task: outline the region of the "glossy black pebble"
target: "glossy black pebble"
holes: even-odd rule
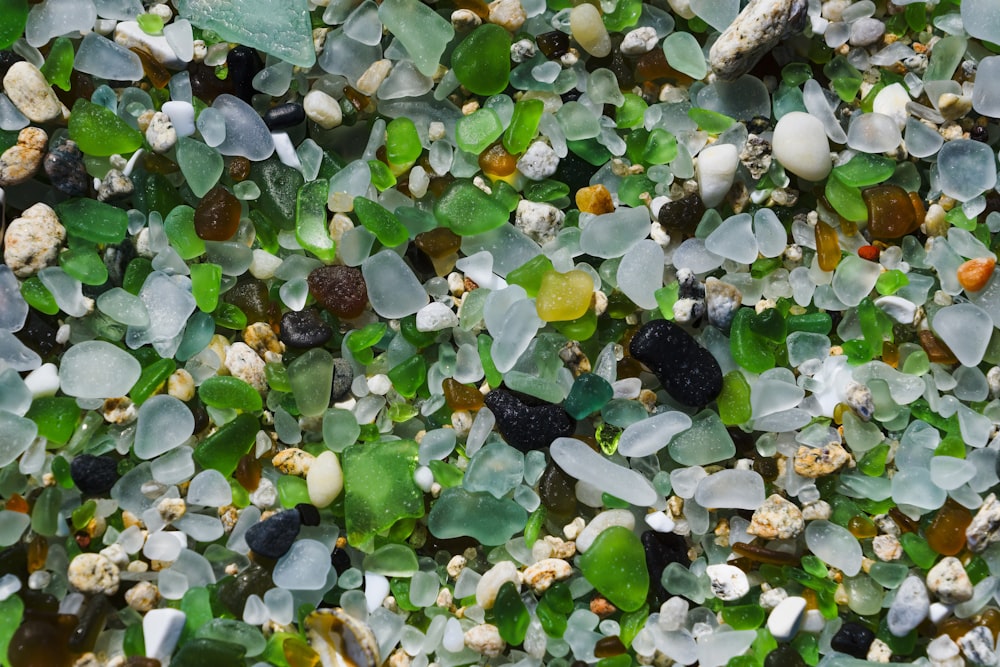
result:
[[[305,121],[306,116],[302,105],[290,102],[272,107],[264,113],[263,119],[269,130],[274,131],[280,131],[289,129]]]
[[[506,442],[510,445],[524,452],[549,446],[557,437],[570,437],[575,430],[576,423],[561,406],[550,404],[530,406],[508,391],[499,389],[486,394],[484,401],[495,416],[497,427]]]
[[[875,633],[865,626],[855,622],[845,622],[837,633],[831,639],[831,647],[838,652],[845,653],[859,659],[865,659],[872,643],[875,638]]]
[[[288,311],[281,317],[279,338],[286,346],[294,348],[312,348],[324,345],[333,335],[333,329],[319,315],[314,309],[307,309],[300,311]]]
[[[312,504],[306,503],[300,503],[295,506],[295,510],[299,512],[302,525],[311,526],[318,526],[320,523],[320,514],[318,508]]]
[[[668,592],[663,588],[661,583],[663,570],[672,563],[676,562],[686,568],[690,566],[690,559],[688,555],[688,547],[684,537],[671,533],[662,533],[655,531],[645,531],[641,536],[647,568],[654,590],[663,602],[669,597]]]
[[[301,515],[297,510],[293,509],[280,512],[263,521],[256,524],[247,530],[245,539],[251,550],[257,554],[268,558],[277,559],[284,555],[289,549],[297,536],[301,525]]]
[[[710,352],[695,341],[693,337],[676,324],[666,320],[652,320],[641,327],[631,340],[629,349],[632,357],[646,365],[657,377],[666,392],[677,402],[685,406],[700,407],[712,402],[722,390],[722,374],[720,366]]]
[[[116,461],[109,457],[82,454],[74,458],[70,465],[70,474],[77,488],[85,495],[100,495],[109,492],[119,478]]]

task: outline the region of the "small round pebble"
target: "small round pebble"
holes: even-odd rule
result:
[[[867,654],[872,642],[875,638],[875,633],[867,627],[857,622],[846,621],[831,639],[831,647],[838,651],[863,660]]]
[[[471,650],[488,657],[497,657],[503,652],[506,647],[506,643],[501,637],[497,626],[490,624],[484,623],[475,626],[466,631],[464,635],[464,640],[465,646]]]
[[[551,146],[542,141],[536,141],[529,146],[527,150],[518,160],[516,166],[519,171],[527,178],[534,181],[541,181],[555,174],[560,162],[559,158]]]
[[[809,181],[819,181],[827,177],[833,167],[829,152],[829,143],[822,121],[808,113],[797,111],[792,111],[782,116],[774,128],[772,143],[772,154],[786,170]]]
[[[750,586],[745,572],[737,567],[725,564],[717,564],[706,567],[706,574],[709,578],[712,590],[716,597],[724,601],[731,601],[740,599],[749,592]]]
[[[301,524],[301,517],[299,512],[293,509],[276,513],[269,518],[254,525],[246,533],[245,540],[250,549],[255,553],[267,558],[278,559],[288,551],[298,534]]]
[[[107,493],[112,488],[119,478],[116,460],[106,456],[95,456],[88,454],[82,454],[73,458],[70,464],[70,474],[77,488],[85,495],[99,495]]]
[[[95,594],[112,595],[117,592],[120,580],[120,572],[118,567],[107,557],[98,553],[80,553],[70,562],[67,574],[69,582],[73,587],[86,594]]]
[[[973,595],[973,585],[961,561],[954,557],[949,556],[942,559],[929,570],[926,577],[927,588],[941,602],[947,604],[958,604],[970,600]]]
[[[572,575],[573,568],[567,561],[559,558],[546,558],[530,565],[522,573],[523,582],[540,595],[550,588],[553,583],[567,579]]]
[[[17,143],[0,154],[0,187],[8,187],[22,183],[33,177],[41,165],[44,157],[49,136],[41,128],[28,127],[21,130],[18,136]]]
[[[804,521],[801,510],[793,503],[780,495],[773,494],[753,513],[750,525],[746,530],[749,534],[768,539],[792,539],[801,533],[804,527]]]
[[[333,335],[333,328],[321,318],[315,309],[309,308],[299,311],[290,310],[282,315],[280,326],[280,341],[291,348],[307,349],[324,345]]]
[[[32,122],[41,123],[52,121],[62,116],[64,107],[43,75],[35,65],[25,61],[21,61],[12,65],[4,76],[3,81],[4,92],[17,109]]]
[[[3,257],[5,263],[18,278],[27,278],[32,276],[42,269],[56,264],[60,249],[66,237],[66,232],[52,208],[43,203],[37,203],[24,211],[21,216],[10,222],[5,233]]]
[[[306,476],[307,486],[310,503],[321,509],[327,507],[340,495],[344,485],[344,475],[337,455],[331,451],[324,451],[314,459]]]

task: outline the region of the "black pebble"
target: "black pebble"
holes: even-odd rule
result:
[[[273,132],[286,130],[300,124],[305,121],[306,116],[302,105],[290,102],[275,106],[267,110],[263,115],[263,119],[269,130]]]
[[[798,652],[790,644],[782,644],[768,654],[764,661],[764,667],[807,667],[807,664]]]
[[[876,634],[867,627],[856,622],[845,622],[837,633],[831,639],[831,648],[859,659],[865,659]]]
[[[112,488],[119,478],[117,468],[118,462],[109,457],[83,454],[74,458],[70,465],[70,474],[77,488],[85,495],[99,495],[107,493]]]
[[[498,430],[508,444],[524,452],[549,446],[557,437],[570,437],[575,430],[576,423],[563,408],[557,405],[547,404],[530,406],[508,391],[498,389],[486,394],[485,403],[494,414]]]
[[[331,564],[336,571],[338,576],[342,575],[345,571],[351,567],[351,562],[350,557],[346,550],[335,547],[331,554]]]
[[[254,553],[268,558],[277,559],[284,555],[289,549],[297,536],[301,525],[301,517],[298,511],[294,509],[280,512],[263,521],[256,524],[246,531],[246,543]]]
[[[83,154],[74,141],[66,139],[51,149],[44,159],[43,168],[53,187],[70,196],[84,196],[88,194],[90,187],[90,178],[87,173],[83,160]]]
[[[234,90],[234,94],[245,102],[250,103],[255,92],[252,83],[254,76],[263,69],[264,64],[256,50],[246,46],[237,46],[229,52],[227,56],[228,78],[232,83]]]
[[[334,359],[334,372],[332,384],[331,399],[331,403],[337,402],[343,399],[349,391],[353,382],[354,374],[350,362],[345,359],[339,357]]]
[[[668,320],[652,320],[640,328],[630,342],[630,353],[632,357],[646,365],[657,377],[665,390],[674,400],[685,406],[700,407],[709,403],[717,397],[722,389],[722,375],[720,366],[708,350],[701,346],[682,328]]]
[[[6,75],[11,66],[17,62],[23,61],[24,58],[12,50],[0,50],[0,78]]]
[[[698,194],[692,194],[678,200],[664,204],[660,209],[657,217],[659,222],[672,234],[679,232],[688,235],[693,235],[705,212],[705,207]]]
[[[662,533],[655,531],[645,531],[641,536],[642,543],[653,592],[657,593],[661,602],[669,598],[669,593],[661,586],[662,574],[665,568],[672,563],[677,562],[686,568],[691,564],[687,553],[688,549],[685,539],[681,536],[673,533]]]
[[[333,328],[324,321],[314,309],[306,309],[301,311],[288,311],[281,317],[279,338],[288,347],[305,349],[322,346],[333,336]]]
[[[320,523],[320,516],[318,508],[311,504],[307,503],[300,503],[295,506],[295,510],[299,512],[302,525],[311,526],[318,526]]]

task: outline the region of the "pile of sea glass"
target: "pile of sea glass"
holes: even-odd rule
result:
[[[1000,334],[1000,190],[1000,7],[991,0],[153,0],[0,0],[0,232],[0,664],[10,667],[459,667],[463,665],[569,666],[850,667],[889,662],[938,667],[997,664],[1000,627]]]

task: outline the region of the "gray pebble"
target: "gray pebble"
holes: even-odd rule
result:
[[[90,177],[87,173],[83,160],[83,154],[75,142],[69,139],[64,139],[52,147],[44,159],[44,171],[55,188],[70,196],[85,196],[90,191]]]
[[[110,169],[102,180],[98,190],[97,196],[98,200],[104,202],[113,201],[125,198],[131,195],[134,189],[134,185],[131,179],[123,174],[120,170],[114,169]]]
[[[887,621],[889,631],[895,636],[900,637],[905,635],[918,626],[927,616],[929,609],[929,598],[927,590],[922,579],[917,576],[909,576],[900,586],[888,612]]]
[[[1000,538],[1000,506],[995,493],[991,493],[986,498],[966,530],[966,537],[970,551],[977,553],[981,552]]]
[[[851,28],[849,40],[850,45],[855,46],[869,46],[881,40],[885,30],[884,23],[880,20],[870,17],[860,19],[851,24]]]
[[[549,204],[530,201],[523,198],[518,204],[515,214],[515,226],[521,231],[540,245],[544,244],[554,239],[563,225],[565,214],[559,209]]]
[[[559,158],[549,145],[541,141],[536,141],[530,145],[528,149],[517,162],[517,168],[526,177],[531,180],[540,181],[554,174],[559,164]]]
[[[997,656],[994,647],[994,641],[992,633],[987,626],[977,626],[961,637],[957,642],[968,661],[975,665],[990,666],[996,664]]]
[[[349,361],[339,357],[334,359],[334,370],[331,395],[331,402],[337,402],[343,400],[350,389],[354,378],[354,372]]]
[[[733,319],[742,302],[741,292],[733,286],[714,277],[709,277],[705,284],[705,303],[709,324],[723,330],[728,330]]]

